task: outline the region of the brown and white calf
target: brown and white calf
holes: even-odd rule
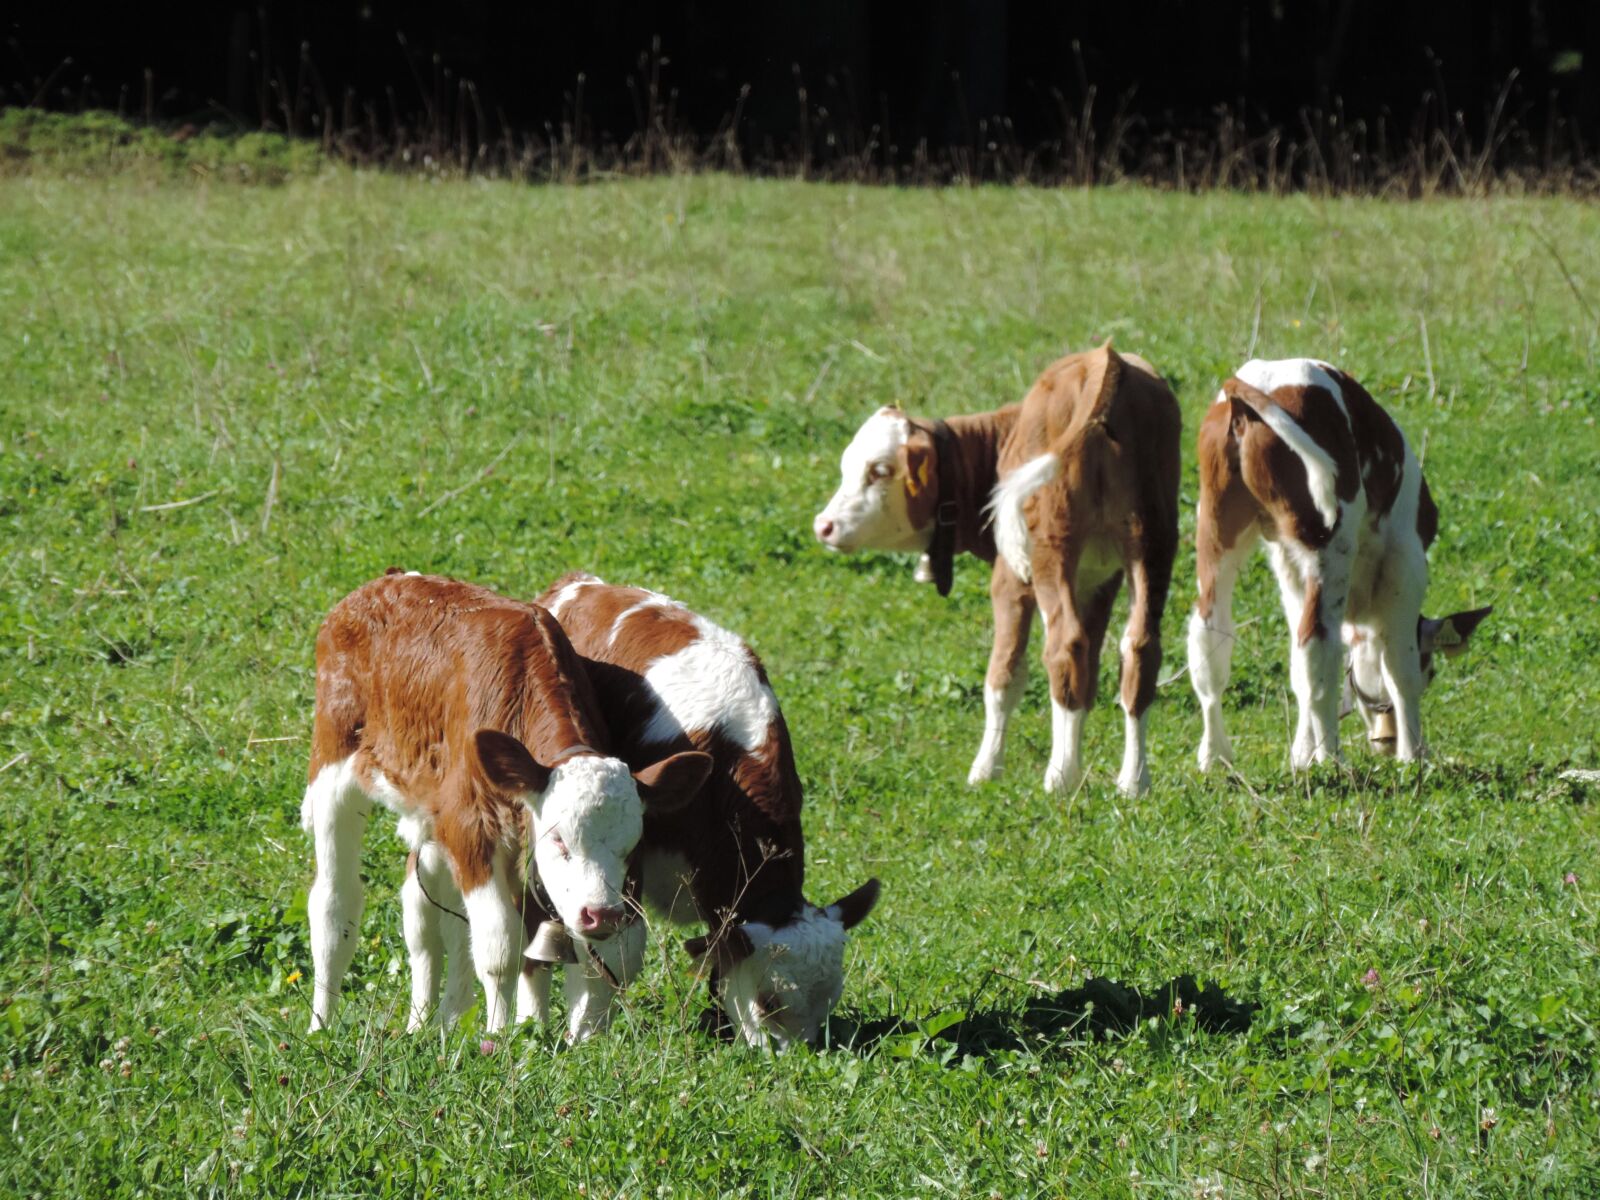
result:
[[[1266,541],[1290,630],[1291,681],[1299,709],[1290,762],[1297,768],[1339,756],[1341,637],[1352,649],[1343,689],[1360,713],[1373,745],[1406,761],[1423,754],[1419,698],[1434,674],[1433,654],[1459,654],[1489,607],[1431,620],[1420,615],[1428,574],[1426,552],[1436,533],[1439,517],[1420,466],[1399,427],[1357,381],[1325,362],[1303,359],[1248,362],[1224,383],[1198,431],[1200,492],[1196,531],[1199,600],[1189,622],[1189,668],[1205,721],[1198,757],[1202,769],[1233,758],[1220,707],[1234,650],[1233,591],[1241,565],[1258,540]]]
[[[319,629],[316,644],[316,705],[302,823],[315,840],[316,876],[308,901],[314,981],[311,1029],[327,1025],[358,940],[364,893],[359,863],[366,821],[375,800],[397,813],[400,835],[419,855],[403,893],[413,970],[412,1026],[431,1009],[439,984],[440,917],[447,907],[458,908],[470,930],[472,960],[485,991],[485,1022],[491,1032],[505,1025],[525,938],[515,899],[522,892],[520,853],[531,836],[539,875],[573,934],[599,943],[627,924],[622,906],[625,864],[641,834],[644,811],[678,802],[697,791],[711,765],[704,753],[669,754],[636,774],[608,752],[609,734],[578,657],[551,614],[479,587],[437,577],[392,573],[358,588],[334,607]]]
[[[1045,789],[1069,792],[1082,782],[1082,721],[1095,696],[1101,648],[1124,573],[1129,577],[1132,609],[1121,641],[1125,750],[1117,785],[1130,796],[1150,786],[1144,731],[1161,658],[1160,627],[1176,551],[1181,417],[1173,392],[1149,364],[1135,355],[1119,355],[1107,345],[1068,356],[1047,367],[1019,406],[937,422],[911,418],[896,407],[882,408],[863,425],[842,455],[840,487],[814,522],[814,534],[828,548],[926,551],[942,595],[949,589],[951,555],[962,550],[994,563],[990,586],[996,632],[985,684],[985,732],[968,778],[973,785],[993,778],[1002,767],[1006,728],[1025,688],[1027,645],[1036,608],[1045,623],[1044,661],[1050,680],[1053,739]]]
[[[692,956],[710,959],[713,991],[742,1039],[757,1046],[815,1040],[842,992],[845,934],[868,914],[880,889],[875,878],[827,907],[810,904],[804,896],[804,842],[801,824],[802,792],[786,723],[760,660],[740,638],[665,596],[577,573],[559,579],[538,601],[557,617],[584,661],[620,754],[629,762],[651,761],[665,754],[702,751],[714,765],[695,798],[671,811],[647,810],[638,859],[643,895],[652,907],[676,923],[704,923],[711,933],[685,943]]]

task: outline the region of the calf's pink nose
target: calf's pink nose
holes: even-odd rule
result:
[[[621,907],[595,907],[585,906],[580,909],[579,918],[580,931],[587,934],[608,931],[619,924],[625,912]]]
[[[835,527],[833,521],[819,514],[814,520],[813,526],[816,537],[820,540],[826,541],[832,534]]]

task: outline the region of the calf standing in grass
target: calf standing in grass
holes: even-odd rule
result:
[[[1400,429],[1359,383],[1334,367],[1311,359],[1248,362],[1224,384],[1200,427],[1198,446],[1201,485],[1196,529],[1198,601],[1189,625],[1189,671],[1203,710],[1204,732],[1197,756],[1202,769],[1233,757],[1220,710],[1234,649],[1233,590],[1242,562],[1259,539],[1266,540],[1290,629],[1291,681],[1300,710],[1290,758],[1296,768],[1339,756],[1341,635],[1352,650],[1344,690],[1363,718],[1372,745],[1405,761],[1423,754],[1419,698],[1434,674],[1433,655],[1459,653],[1489,607],[1431,620],[1420,615],[1427,578],[1427,550],[1437,532],[1438,514],[1418,462]]]
[[[311,1030],[327,1025],[357,942],[364,897],[359,854],[373,801],[395,810],[401,838],[418,854],[403,893],[413,972],[411,1025],[419,1024],[437,1000],[445,908],[460,911],[470,929],[472,960],[485,992],[485,1022],[491,1033],[505,1025],[525,939],[515,900],[522,888],[519,858],[530,828],[539,875],[573,935],[598,944],[629,924],[623,903],[624,867],[641,834],[644,811],[681,801],[698,790],[711,764],[702,752],[673,753],[636,774],[607,752],[609,737],[580,661],[553,616],[478,587],[437,577],[392,573],[353,592],[333,608],[317,634],[316,712],[302,823],[315,839],[316,877],[308,902],[314,983]],[[452,938],[460,948],[460,922],[451,921]]]
[[[1144,729],[1161,659],[1160,626],[1176,551],[1181,419],[1176,397],[1151,366],[1136,356],[1118,354],[1107,345],[1061,359],[1044,371],[1020,405],[944,421],[912,419],[896,408],[882,408],[865,423],[842,455],[842,485],[813,523],[817,538],[830,549],[924,550],[941,594],[949,592],[952,554],[964,550],[994,564],[990,586],[996,633],[985,684],[985,732],[968,779],[973,785],[994,778],[1002,766],[1006,727],[1025,690],[1027,645],[1036,608],[1045,622],[1045,661],[1052,699],[1054,743],[1044,785],[1050,792],[1075,790],[1082,778],[1082,721],[1095,696],[1100,652],[1124,573],[1130,578],[1131,610],[1122,641],[1121,699],[1125,712],[1125,753],[1117,786],[1131,796],[1149,788]]]
[[[691,801],[670,811],[647,810],[638,863],[644,897],[659,911],[677,923],[704,922],[711,934],[685,943],[691,955],[710,959],[713,989],[741,1038],[754,1045],[814,1040],[842,992],[845,933],[867,916],[879,892],[875,878],[826,908],[804,898],[804,844],[800,820],[802,793],[787,728],[761,663],[741,639],[666,597],[636,588],[613,586],[587,574],[571,574],[558,581],[538,600],[557,617],[580,655],[625,760],[649,762],[664,754],[702,751],[714,761],[708,779]]]

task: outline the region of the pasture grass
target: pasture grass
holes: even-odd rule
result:
[[[1576,1196],[1600,1191],[1600,936],[1595,789],[1561,773],[1597,764],[1600,210],[1569,200],[1502,199],[1414,204],[1119,190],[882,190],[702,176],[547,189],[327,170],[268,189],[131,174],[37,172],[0,183],[0,1192],[19,1195]],[[483,1054],[475,1011],[460,1031],[405,1038],[399,849],[383,816],[367,842],[368,910],[336,1030],[307,1038],[309,844],[299,827],[317,621],[342,594],[394,563],[531,595],[572,566],[667,591],[747,636],[765,658],[789,720],[806,789],[812,898],[826,902],[876,873],[884,899],[853,941],[833,1049],[775,1056],[729,1047],[699,1030],[704,993],[669,930],[613,1034],[569,1050],[550,1029],[522,1029]],[[965,559],[944,602],[897,556],[829,557],[808,533],[853,428],[880,403],[941,415],[1011,402],[1054,355],[1113,336],[1166,371],[1185,409],[1187,527],[1193,522],[1192,434],[1219,381],[1248,354],[1327,356],[1362,378],[1419,447],[1443,515],[1429,609],[1496,605],[1469,656],[1447,663],[1424,705],[1433,761],[1404,770],[1349,747],[1349,769],[1290,774],[1286,631],[1264,561],[1246,575],[1230,713],[1240,759],[1236,778],[1197,774],[1198,712],[1185,678],[1165,685],[1152,718],[1153,794],[1131,803],[1113,793],[1121,726],[1109,672],[1087,732],[1091,779],[1065,802],[1041,794],[1049,723],[1037,668],[1001,783],[969,791],[989,633],[986,570]],[[1190,1009],[1096,1038],[1084,1018],[1037,1021],[1040,1003],[1093,975],[1155,993],[1183,973],[1257,1006],[1247,1034],[1203,1029]],[[1178,675],[1194,568],[1186,549],[1165,624],[1168,675]]]

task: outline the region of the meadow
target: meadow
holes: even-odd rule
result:
[[[1600,1194],[1600,790],[1564,773],[1599,768],[1600,209],[1571,199],[1498,197],[1408,203],[1107,188],[895,190],[710,175],[539,187],[324,168],[269,187],[155,173],[35,171],[0,176],[0,1190],[9,1195],[1063,1196],[1574,1196]],[[805,786],[811,898],[828,901],[875,873],[884,896],[849,948],[845,994],[826,1049],[771,1056],[723,1044],[700,1027],[706,996],[672,930],[657,930],[648,970],[611,1035],[568,1049],[555,1029],[523,1028],[484,1054],[476,1010],[457,1031],[405,1037],[399,845],[385,816],[369,831],[364,935],[334,1030],[308,1038],[307,839],[300,829],[316,624],[337,598],[390,565],[450,574],[530,597],[569,567],[666,591],[745,635],[764,657],[789,721]],[[1442,512],[1428,611],[1496,606],[1468,655],[1445,664],[1423,707],[1433,758],[1418,770],[1374,759],[1347,722],[1347,767],[1291,774],[1287,634],[1264,560],[1245,575],[1229,715],[1239,759],[1235,776],[1197,773],[1198,710],[1181,668],[1194,565],[1186,543],[1165,624],[1167,679],[1150,722],[1154,791],[1136,802],[1114,793],[1121,733],[1108,654],[1083,789],[1065,800],[1041,793],[1050,720],[1037,664],[1000,783],[967,789],[990,636],[986,568],[962,559],[949,600],[914,582],[905,556],[825,554],[809,531],[857,423],[884,402],[937,416],[1012,402],[1053,356],[1109,338],[1165,371],[1185,409],[1185,537],[1192,528],[1194,430],[1219,381],[1248,356],[1321,355],[1361,378],[1417,445]],[[1203,1021],[1161,989],[1184,974],[1252,1007],[1247,1031]],[[1091,976],[1157,997],[1131,1022],[1065,1000]]]

